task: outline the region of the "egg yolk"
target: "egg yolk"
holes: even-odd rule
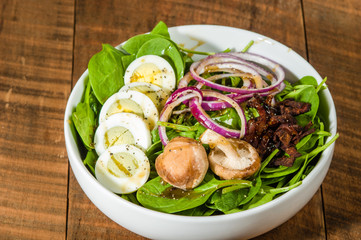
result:
[[[117,177],[130,177],[134,175],[139,166],[138,162],[135,157],[128,153],[122,152],[111,155],[111,159],[108,161],[107,166],[109,173]]]
[[[105,132],[104,139],[105,148],[108,148],[115,145],[124,144],[135,144],[135,140],[134,137],[128,129],[120,126],[118,126],[112,128]]]
[[[133,113],[141,117],[144,117],[142,108],[135,102],[129,99],[119,99],[109,107],[109,109],[107,113],[107,117],[108,117],[116,113],[126,112],[127,113]]]
[[[161,83],[163,78],[166,77],[167,71],[167,69],[159,69],[155,64],[151,63],[144,63],[135,70],[130,78],[130,82],[144,82],[154,84],[159,86]]]

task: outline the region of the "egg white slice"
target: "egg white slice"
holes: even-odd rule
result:
[[[157,108],[153,102],[149,97],[142,93],[137,91],[131,90],[126,90],[128,91],[123,91],[115,93],[105,102],[100,112],[99,117],[99,123],[101,123],[107,119],[110,116],[117,113],[124,112],[133,113],[143,118],[146,123],[151,130],[156,127],[156,124],[159,118],[159,113]]]
[[[114,193],[123,194],[132,193],[138,189],[146,182],[149,177],[150,171],[150,165],[147,157],[142,150],[132,145],[122,144],[123,145],[112,146],[102,153],[98,159],[95,166],[95,175],[98,181],[105,187]]]
[[[124,77],[124,84],[128,84],[134,82],[144,82],[153,84],[158,86],[162,88],[168,94],[175,90],[176,84],[176,76],[174,71],[172,67],[167,60],[159,56],[153,55],[145,55],[134,60],[128,67],[125,72]]]
[[[126,144],[133,144],[140,148],[144,151],[150,147],[151,143],[151,138],[150,131],[147,125],[142,118],[132,113],[116,113],[107,118],[105,121],[101,122],[97,129],[95,133],[94,139],[95,149],[99,157],[106,149],[115,145]]]
[[[150,83],[142,82],[131,82],[133,83],[126,84],[118,91],[125,91],[132,90],[140,92],[144,94],[150,98],[156,106],[159,112],[161,111],[165,104],[165,103],[169,96],[163,89],[156,85]]]

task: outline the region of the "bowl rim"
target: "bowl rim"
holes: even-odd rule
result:
[[[209,223],[225,219],[230,220],[237,219],[240,217],[245,217],[259,213],[283,203],[292,196],[305,189],[312,181],[316,176],[320,169],[324,167],[328,167],[332,159],[335,142],[322,152],[320,159],[317,163],[314,168],[302,181],[301,185],[285,193],[269,202],[254,208],[235,213],[211,216],[185,216],[161,212],[154,210],[135,204],[124,199],[102,186],[90,172],[83,163],[77,148],[77,144],[74,139],[68,122],[72,112],[77,103],[74,99],[77,97],[77,90],[81,89],[88,74],[88,69],[86,69],[72,89],[66,105],[64,120],[64,131],[66,148],[68,153],[68,159],[75,176],[78,181],[78,175],[75,173],[74,168],[78,170],[82,175],[86,177],[91,185],[98,190],[106,197],[113,198],[113,199],[126,207],[145,214],[150,214],[166,220],[172,220],[176,219],[181,221],[185,221],[189,223],[199,222],[202,218],[202,222]],[[281,47],[289,49],[287,46],[275,40],[261,34],[247,30],[228,26],[204,24],[196,24],[194,25],[186,25],[169,27],[170,34],[171,33],[176,30],[183,30],[187,28],[196,29],[200,27],[213,28],[223,28],[235,31],[242,31],[271,40]],[[335,106],[329,88],[322,90],[327,100],[327,104],[330,108],[329,110],[332,114],[333,124],[332,129],[330,129],[332,136],[327,139],[328,142],[337,132],[337,119]],[[315,77],[319,83],[321,78],[319,74],[309,62],[297,53],[292,50],[293,57],[305,63],[317,73]],[[124,42],[115,47],[119,48]]]

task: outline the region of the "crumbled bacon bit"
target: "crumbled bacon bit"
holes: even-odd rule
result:
[[[289,167],[293,165],[295,158],[299,157],[300,153],[296,150],[295,145],[305,136],[313,132],[312,121],[304,127],[298,126],[295,116],[309,111],[311,107],[310,103],[298,102],[292,99],[288,99],[274,104],[273,97],[271,95],[264,98],[256,94],[247,102],[247,106],[254,108],[258,111],[259,116],[248,121],[248,126],[247,133],[243,140],[246,141],[256,148],[260,156],[267,156],[276,148],[280,149],[287,155],[281,154],[272,162],[272,165],[277,166],[281,165]]]

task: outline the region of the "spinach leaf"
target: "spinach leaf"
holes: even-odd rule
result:
[[[280,93],[276,94],[275,99],[278,101],[282,101],[284,96],[293,91],[294,90],[293,86],[287,81],[285,80],[284,79],[285,87]]]
[[[250,188],[248,192],[247,197],[240,202],[239,205],[240,206],[247,203],[253,199],[255,195],[259,192],[262,185],[262,181],[260,176],[261,175],[257,174],[255,180],[253,184]]]
[[[93,111],[96,117],[97,120],[97,115],[98,117],[101,110],[102,105],[100,103],[94,94],[94,93],[92,90],[89,95],[89,105],[90,107]]]
[[[128,66],[129,66],[131,62],[133,62],[136,58],[135,54],[129,54],[131,55],[126,55],[122,56],[121,61],[122,59],[123,69],[126,70]]]
[[[169,34],[167,25],[164,22],[160,21],[153,29],[149,34],[140,34],[133,37],[127,40],[127,42],[121,48],[130,54],[136,55],[141,47],[143,46],[143,44],[152,39],[159,38],[166,38],[170,40],[170,36]]]
[[[184,73],[184,66],[183,59],[176,45],[173,44],[170,40],[163,38],[153,38],[144,43],[136,54],[137,58],[146,55],[151,55],[149,54],[161,56],[167,60],[168,60],[175,70],[177,80],[179,80],[183,77]]]
[[[143,34],[137,35],[127,40],[127,42],[121,48],[130,54],[132,54],[136,55],[141,47],[143,46],[143,44],[152,39],[159,38],[163,38],[163,36],[157,34],[151,34],[153,33],[148,34]]]
[[[212,195],[210,203],[214,204],[214,208],[220,211],[224,212],[228,212],[233,209],[238,207],[243,200],[246,199],[248,191],[250,190],[246,189],[242,188],[243,189],[238,189],[230,192],[224,193],[223,194],[222,190],[218,190]]]
[[[138,205],[139,205],[139,203],[136,198],[135,193],[131,193],[129,194],[122,194],[121,197],[126,200]]]
[[[304,76],[304,77],[297,81],[296,83],[292,84],[292,86],[305,85],[310,85],[315,87],[316,89],[318,85],[318,84],[316,79],[312,76]]]
[[[88,168],[93,175],[94,177],[95,175],[95,165],[98,158],[98,157],[97,153],[93,150],[89,151],[88,150],[86,157],[83,161],[84,165]]]
[[[182,211],[194,208],[199,206],[205,203],[212,194],[219,188],[224,187],[235,184],[244,184],[249,186],[251,185],[250,181],[244,180],[218,180],[214,178],[208,182],[192,190],[186,191],[172,187],[170,184],[166,183],[159,177],[158,177],[149,181],[140,188],[137,192],[137,198],[140,203],[144,206],[148,208],[168,213],[173,213]]]
[[[88,65],[89,75],[89,79],[93,90],[95,95],[100,103],[103,104],[108,98],[119,90],[124,84],[123,75],[124,75],[124,71],[122,63],[122,57],[125,54],[108,44],[102,44],[102,51],[94,55],[90,60]]]
[[[216,210],[214,209],[210,209],[203,205],[190,209],[178,212],[177,215],[192,216],[209,216],[213,214]]]
[[[298,186],[303,183],[300,181],[295,184],[290,186],[289,186],[281,188],[273,188],[269,186],[262,186],[262,187],[258,194],[247,204],[243,206],[243,210],[250,209],[264,204],[271,201],[277,194],[283,193],[289,191],[294,188]]]
[[[87,103],[82,102],[77,105],[75,110],[72,115],[72,120],[76,129],[82,140],[85,146],[89,149],[93,149],[94,147],[93,143],[93,139],[97,123],[96,120],[95,116],[93,111]]]
[[[234,87],[238,87],[239,85],[241,86],[243,85],[243,81],[242,78],[238,77],[232,77],[234,76],[230,77],[231,82],[231,86]]]
[[[170,39],[170,35],[169,34],[167,25],[162,21],[160,21],[153,29],[151,32],[151,34],[158,34],[167,38]]]
[[[90,149],[94,149],[93,140],[94,135],[97,124],[97,119],[96,115],[90,106],[91,86],[89,80],[87,83],[82,102],[78,103],[71,117],[74,124],[75,128],[79,135],[82,141],[86,148]]]
[[[228,128],[235,129],[241,129],[241,121],[239,116],[234,108],[225,108],[227,109],[219,110],[220,111],[209,112],[209,116],[219,124]]]
[[[304,158],[300,157],[296,158],[296,159],[291,167],[288,167],[280,168],[280,171],[275,172],[271,173],[265,173],[261,174],[261,177],[264,178],[272,178],[285,176],[293,173],[297,171],[303,163],[304,162]]]

